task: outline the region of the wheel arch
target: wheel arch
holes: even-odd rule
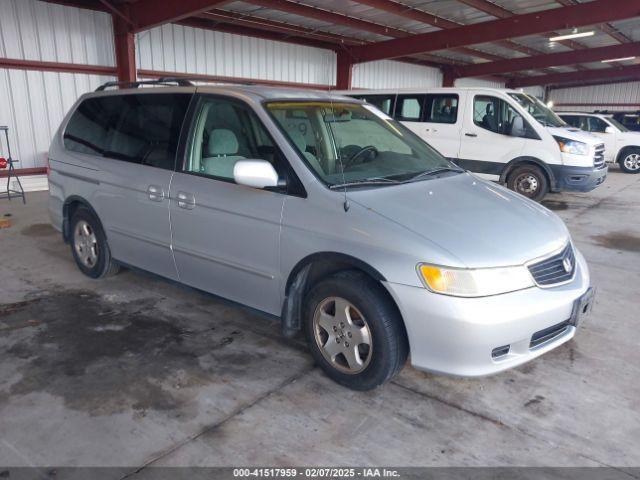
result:
[[[70,240],[70,223],[73,213],[80,207],[84,207],[101,223],[99,216],[88,200],[83,197],[76,195],[71,195],[63,202],[63,228],[62,226],[63,239],[67,244]]]
[[[619,163],[623,161],[625,156],[631,151],[635,150],[639,152],[640,154],[640,146],[634,145],[627,145],[623,147],[622,147],[618,153],[616,159],[616,163]]]
[[[510,173],[517,167],[524,165],[532,165],[540,167],[547,178],[551,190],[555,189],[556,185],[556,180],[552,170],[545,162],[535,157],[529,156],[521,156],[512,160],[506,164],[500,177],[500,183],[505,183]]]
[[[290,337],[295,335],[302,327],[301,317],[304,299],[310,288],[322,279],[340,271],[349,270],[356,270],[361,272],[379,283],[386,281],[385,277],[376,269],[367,263],[353,256],[337,252],[318,252],[309,255],[300,260],[293,268],[288,275],[285,286],[284,299],[282,309],[282,328],[284,335]],[[387,292],[393,304],[398,308],[394,298]]]

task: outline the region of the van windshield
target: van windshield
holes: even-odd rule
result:
[[[447,171],[462,171],[405,127],[371,105],[342,102],[318,101],[267,102],[266,108],[292,144],[313,171],[329,186],[358,185],[386,185],[424,179],[432,173]]]
[[[530,114],[540,123],[544,126],[559,127],[564,127],[568,125],[554,112],[537,98],[531,95],[523,93],[508,93],[514,99]]]

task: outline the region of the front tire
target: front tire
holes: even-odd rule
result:
[[[114,262],[103,230],[100,222],[87,208],[79,207],[74,213],[71,219],[70,226],[70,241],[72,254],[79,269],[86,275],[94,279],[101,278],[116,274],[119,270],[119,265]]]
[[[507,187],[512,190],[525,196],[539,203],[549,191],[549,184],[546,176],[540,167],[533,165],[522,165],[514,168],[509,174],[507,180]]]
[[[331,379],[342,385],[355,390],[369,390],[387,382],[403,368],[408,355],[408,342],[400,314],[382,286],[364,274],[354,271],[344,271],[322,280],[311,289],[305,303],[305,328],[311,352],[317,363]]]
[[[635,174],[640,173],[640,148],[632,148],[624,151],[622,155],[619,160],[619,164],[622,171],[626,173]]]

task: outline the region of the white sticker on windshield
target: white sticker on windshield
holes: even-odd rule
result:
[[[363,104],[362,106],[380,118],[384,120],[392,120],[392,118],[377,108],[369,104]]]

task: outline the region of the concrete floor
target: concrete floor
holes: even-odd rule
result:
[[[593,313],[573,341],[522,367],[492,377],[472,380],[439,377],[407,368],[391,384],[370,393],[352,392],[333,383],[314,367],[304,344],[280,338],[278,325],[207,295],[129,270],[107,280],[93,281],[81,275],[59,235],[47,224],[46,193],[28,194],[28,205],[0,200],[0,216],[11,211],[13,226],[0,232],[0,466],[122,466],[131,472],[145,465],[314,465],[553,466],[640,466],[640,297],[640,175],[625,175],[614,168],[604,186],[589,194],[552,195],[546,203],[566,220],[577,244],[588,259],[598,294]]]

